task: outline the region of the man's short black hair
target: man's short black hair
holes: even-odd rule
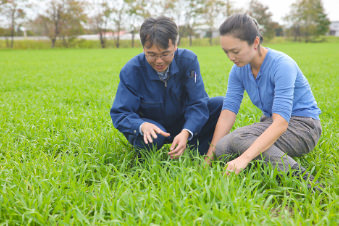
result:
[[[178,28],[176,24],[171,19],[167,17],[161,16],[162,17],[153,18],[149,18],[144,21],[141,27],[140,32],[140,36],[141,42],[143,47],[149,48],[153,46],[153,44],[155,44],[164,49],[168,48],[169,39],[170,41],[171,39],[174,46],[177,42],[178,36]]]

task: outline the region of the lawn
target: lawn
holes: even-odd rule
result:
[[[279,173],[270,166],[263,165],[258,161],[252,163],[248,168],[238,175],[225,176],[223,162],[215,162],[212,167],[203,167],[202,158],[194,150],[188,151],[179,160],[170,160],[167,155],[167,148],[147,153],[139,159],[122,135],[113,127],[109,114],[119,80],[119,72],[122,66],[142,49],[11,50],[0,50],[0,225],[48,225],[52,224],[65,225],[89,224],[98,225],[148,225],[152,224],[171,225],[302,225],[318,224],[323,225],[339,225],[338,173],[339,119],[338,113],[339,67],[339,43],[299,44],[271,44],[270,47],[285,52],[295,59],[307,78],[320,108],[323,133],[318,145],[310,154],[296,160],[306,167],[324,186],[324,192],[320,194],[307,189],[306,184],[293,177]],[[191,47],[199,59],[206,90],[210,96],[223,96],[226,91],[227,79],[231,64],[219,47]],[[246,96],[238,116],[235,128],[258,121],[261,113]]]

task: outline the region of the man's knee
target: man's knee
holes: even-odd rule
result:
[[[218,97],[214,97],[210,98],[208,102],[208,106],[210,114],[210,116],[213,115],[217,114],[218,117],[220,113],[222,108],[223,102],[223,97],[219,96]]]

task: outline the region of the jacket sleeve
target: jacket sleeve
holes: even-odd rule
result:
[[[188,68],[186,72],[185,87],[187,94],[185,102],[185,123],[183,129],[187,129],[191,131],[194,136],[198,134],[207,121],[209,117],[209,112],[207,103],[208,103],[209,98],[205,90],[204,85],[200,71],[200,67],[198,62],[197,57],[195,57],[192,64]]]
[[[140,105],[140,97],[138,97],[136,91],[126,83],[124,79],[125,72],[122,71],[120,74],[120,81],[112,108],[111,107],[110,113],[114,127],[123,133],[138,134],[139,132],[139,128],[143,121],[137,113]]]

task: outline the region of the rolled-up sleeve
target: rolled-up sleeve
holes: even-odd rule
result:
[[[272,113],[278,114],[284,118],[288,123],[292,113],[294,93],[295,83],[298,71],[295,64],[286,60],[280,63],[276,70],[274,74],[274,96],[272,109]]]
[[[224,99],[223,106],[222,110],[229,110],[237,114],[239,110],[243,97],[244,91],[244,87],[240,77],[237,72],[238,72],[237,67],[233,66],[229,75],[229,76],[226,95]]]

